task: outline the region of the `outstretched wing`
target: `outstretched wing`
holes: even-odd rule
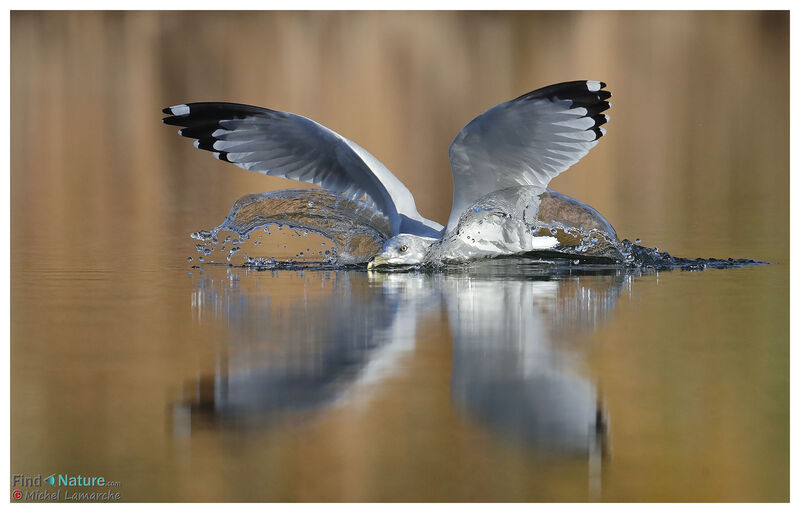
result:
[[[364,196],[388,217],[396,234],[401,224],[400,213],[410,217],[418,216],[411,193],[383,164],[361,147],[320,124],[299,115],[252,106],[232,103],[204,102],[178,105],[166,108],[162,111],[170,116],[163,119],[164,123],[182,127],[179,134],[196,140],[195,147],[213,152],[216,158],[259,173],[311,183],[341,194],[354,200]]]
[[[608,117],[601,113],[611,107],[607,100],[612,95],[603,89],[606,84],[596,81],[574,81],[544,87],[494,107],[472,120],[459,132],[450,146],[449,152],[454,184],[454,201],[446,231],[454,229],[462,212],[473,203],[485,195],[498,190],[523,185],[541,186],[543,192],[550,181],[586,155],[606,131],[600,126],[608,121]]]

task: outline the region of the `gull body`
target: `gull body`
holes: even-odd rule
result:
[[[181,104],[164,109],[164,123],[181,127],[179,135],[195,139],[194,147],[212,152],[215,158],[258,173],[312,183],[354,200],[362,198],[385,215],[390,223],[392,236],[368,266],[408,266],[423,263],[431,247],[444,238],[459,238],[458,226],[463,214],[482,197],[504,190],[523,187],[536,193],[544,193],[550,180],[584,157],[606,131],[601,127],[609,118],[602,113],[611,106],[606,100],[611,96],[600,81],[572,81],[544,87],[493,107],[471,121],[458,132],[449,149],[454,188],[451,212],[446,227],[418,213],[412,193],[378,159],[352,141],[312,120],[296,114],[240,104],[211,102]],[[553,237],[531,237],[521,241],[520,250],[549,249],[558,243]],[[460,244],[487,244],[465,236]]]

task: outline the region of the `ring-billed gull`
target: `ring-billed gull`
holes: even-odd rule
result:
[[[296,114],[241,104],[209,102],[183,104],[165,108],[163,123],[182,127],[179,134],[195,139],[195,147],[213,152],[215,158],[258,173],[312,183],[354,200],[362,198],[385,215],[390,223],[392,236],[367,267],[420,264],[432,245],[445,237],[454,237],[463,214],[483,198],[522,188],[542,194],[551,180],[581,159],[606,132],[602,127],[609,119],[603,112],[609,108],[611,95],[601,81],[573,81],[543,87],[491,108],[468,123],[456,136],[449,149],[454,188],[451,212],[446,227],[418,213],[412,193],[375,157],[352,141],[312,120]],[[526,235],[515,248],[519,251],[554,248],[558,243],[554,237]],[[474,244],[476,239],[465,236],[459,243]]]

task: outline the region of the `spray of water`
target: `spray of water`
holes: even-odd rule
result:
[[[440,269],[490,258],[539,263],[544,266],[609,265],[638,270],[701,270],[711,268],[732,268],[766,263],[750,259],[680,258],[627,240],[619,241],[612,225],[594,209],[574,199],[552,191],[525,186],[491,193],[477,202],[461,216],[457,228],[432,246],[426,261],[419,268]],[[360,266],[379,253],[383,243],[391,237],[389,221],[366,201],[348,199],[332,192],[316,189],[291,189],[243,196],[236,201],[224,221],[217,227],[192,233],[200,263],[218,263],[262,269],[335,268]],[[556,241],[546,249],[540,249],[541,241]]]

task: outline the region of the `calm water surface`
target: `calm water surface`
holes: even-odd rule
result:
[[[778,265],[722,271],[672,272],[634,277],[613,269],[565,269],[555,274],[514,262],[478,264],[467,272],[428,275],[415,273],[378,274],[359,271],[255,271],[219,266],[191,269],[189,265],[102,268],[59,268],[40,263],[22,268],[12,290],[15,297],[12,406],[13,468],[20,472],[98,473],[121,482],[125,500],[774,500],[786,497],[788,486],[788,353],[785,305],[765,305],[763,297],[786,296],[786,269]]]
[[[100,475],[119,483],[122,500],[254,501],[423,500],[549,501],[618,500],[788,500],[789,487],[788,13],[445,13],[180,13],[14,12],[11,17],[11,473]],[[368,274],[364,271],[257,272],[198,264],[190,232],[220,224],[236,197],[298,184],[256,175],[214,160],[159,123],[162,107],[187,101],[230,100],[296,112],[329,126],[375,154],[407,184],[424,216],[446,222],[452,195],[446,147],[464,123],[493,105],[550,83],[586,78],[604,80],[614,95],[608,134],[592,153],[552,183],[552,188],[588,203],[607,217],[621,236],[686,257],[755,258],[776,264],[731,270],[637,275],[575,268],[549,274],[532,265],[488,263],[457,274]]]

